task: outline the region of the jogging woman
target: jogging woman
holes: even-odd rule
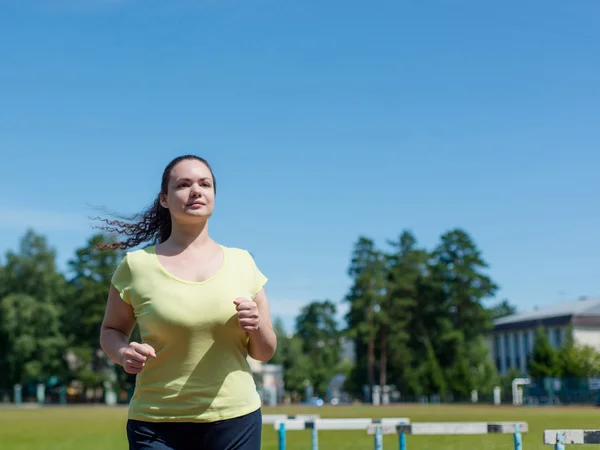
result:
[[[215,206],[216,181],[209,164],[199,156],[185,155],[172,160],[164,170],[160,191],[153,205],[134,222],[107,221],[107,230],[123,234],[128,238],[106,247],[130,249],[148,241],[150,246],[127,252],[113,275],[100,337],[101,346],[108,356],[128,373],[137,374],[135,390],[129,407],[127,433],[130,449],[173,450],[197,449],[208,450],[259,450],[261,445],[261,403],[246,357],[268,362],[277,348],[264,286],[267,280],[258,268],[248,251],[218,244],[209,237],[208,223]],[[132,331],[137,322],[142,343],[129,342]]]

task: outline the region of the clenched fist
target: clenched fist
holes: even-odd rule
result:
[[[126,372],[132,374],[138,374],[145,366],[148,357],[156,358],[155,350],[148,344],[140,344],[135,342],[131,342],[123,354],[123,367]]]
[[[260,318],[258,308],[255,302],[244,298],[237,298],[234,302],[236,308],[239,325],[245,331],[250,333],[258,330],[260,325]]]

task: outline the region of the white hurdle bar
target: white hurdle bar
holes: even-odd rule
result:
[[[342,419],[338,418],[326,419],[316,418],[318,419],[297,419],[279,420],[274,423],[274,427],[279,433],[279,450],[286,450],[286,432],[311,429],[311,450],[318,450],[318,430],[338,431],[357,430],[367,430],[370,425],[377,424],[395,427],[396,426],[410,424],[410,419],[406,418],[383,418],[379,419],[365,418],[350,418]]]
[[[399,425],[375,424],[369,425],[367,430],[368,434],[375,436],[374,445],[374,450],[383,450],[383,435],[388,434],[399,434],[399,450],[406,450],[405,434],[420,435],[469,435],[492,434],[513,434],[514,438],[514,450],[522,450],[522,438],[521,433],[528,433],[528,424],[525,422],[495,422],[491,423],[483,422],[420,422],[407,425],[403,424]]]
[[[299,414],[295,415],[277,414],[262,414],[262,421],[263,425],[274,425],[277,421],[294,420],[300,419],[301,420],[312,420],[319,419],[321,415],[315,414]]]
[[[580,430],[574,429],[572,430],[544,430],[544,434],[543,437],[545,445],[553,445],[555,450],[565,450],[566,444],[585,445],[600,444],[600,430]]]

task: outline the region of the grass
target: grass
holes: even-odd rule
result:
[[[5,450],[85,450],[128,449],[125,434],[126,409],[122,407],[111,408],[102,407],[70,406],[30,409],[0,408],[0,449]],[[552,450],[553,446],[543,446],[542,441],[543,429],[566,428],[599,429],[600,425],[598,409],[590,407],[553,407],[537,408],[502,406],[466,405],[462,406],[444,405],[433,406],[403,405],[382,407],[352,406],[324,407],[320,408],[294,407],[264,408],[264,413],[301,414],[319,414],[323,417],[406,417],[413,421],[528,421],[529,433],[523,435],[523,450]],[[407,436],[407,450],[509,450],[513,448],[512,435],[484,435],[480,436]],[[325,450],[365,450],[373,448],[373,437],[361,431],[327,431],[319,433],[319,448]],[[310,431],[294,431],[287,434],[287,450],[310,450]],[[264,426],[262,450],[278,450],[277,434],[272,426]],[[397,436],[384,436],[384,449],[398,449]],[[600,446],[585,446],[586,450],[600,450]]]

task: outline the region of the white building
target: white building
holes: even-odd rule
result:
[[[273,406],[283,401],[284,391],[283,370],[283,366],[263,363],[248,356],[247,360],[255,381],[262,398],[263,404]]]
[[[503,375],[510,368],[515,367],[519,369],[522,374],[526,374],[527,361],[533,350],[535,332],[540,325],[545,328],[551,345],[556,348],[563,343],[567,326],[572,325],[574,341],[600,350],[600,299],[582,299],[538,309],[531,312],[512,315],[495,320],[492,334],[488,340],[492,357],[499,372]]]

